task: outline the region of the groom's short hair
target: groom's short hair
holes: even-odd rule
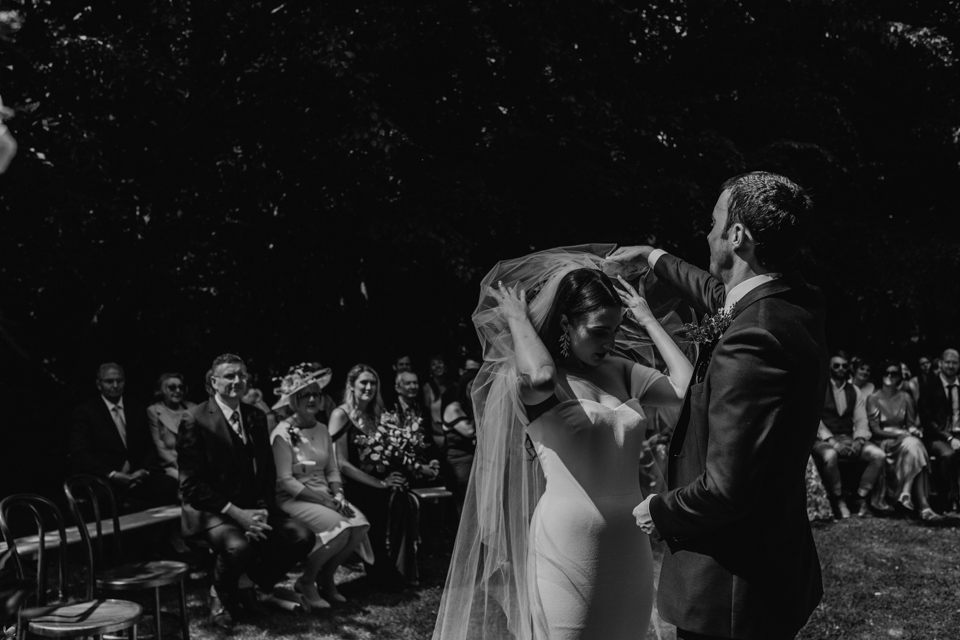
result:
[[[752,172],[739,175],[726,181],[720,191],[730,190],[724,235],[735,222],[740,222],[749,230],[754,242],[754,254],[758,262],[768,269],[779,270],[797,254],[809,225],[812,212],[812,201],[801,187],[787,178],[779,175],[765,172]]]

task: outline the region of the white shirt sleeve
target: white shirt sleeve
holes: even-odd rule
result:
[[[656,263],[659,258],[667,253],[667,252],[661,249],[655,249],[648,255],[648,263],[650,268],[653,269]]]

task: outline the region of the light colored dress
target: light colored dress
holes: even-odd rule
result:
[[[196,406],[193,402],[184,402],[181,409],[170,409],[161,401],[149,406],[147,410],[148,422],[152,439],[157,450],[161,465],[167,475],[178,480],[178,471],[176,445],[176,441],[180,426],[189,414],[189,409]]]
[[[317,548],[328,543],[348,528],[370,525],[363,513],[353,506],[354,517],[348,518],[335,510],[319,504],[299,500],[295,498],[305,487],[332,496],[328,483],[342,482],[332,442],[326,425],[318,422],[314,427],[307,429],[296,429],[287,421],[282,421],[273,429],[270,440],[272,445],[277,438],[282,439],[291,450],[290,464],[277,464],[277,505],[287,514],[303,523],[317,534]],[[369,542],[365,539],[356,552],[367,562],[374,562]],[[291,431],[299,435],[299,440],[294,444]]]
[[[873,441],[884,450],[887,456],[886,490],[889,497],[895,501],[903,492],[906,483],[914,478],[929,465],[929,458],[920,438],[904,433],[896,437],[880,438],[873,436]],[[917,425],[916,411],[914,400],[909,391],[899,390],[888,399],[880,390],[867,397],[866,408],[870,428],[894,428],[906,429]]]
[[[621,640],[646,638],[654,601],[654,567],[649,539],[639,528],[631,511],[643,500],[639,483],[640,461],[646,426],[641,403],[644,391],[663,374],[643,366],[646,375],[635,377],[632,399],[622,403],[610,396],[603,403],[568,396],[557,386],[559,403],[531,422],[527,428],[546,478],[546,488],[534,512],[530,528],[529,585],[534,615],[534,637],[538,640]]]

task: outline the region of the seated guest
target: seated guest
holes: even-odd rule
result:
[[[108,479],[114,489],[120,508],[125,511],[136,511],[155,506],[177,503],[177,482],[162,470],[158,461],[157,451],[152,442],[145,409],[134,401],[124,397],[125,379],[123,368],[117,363],[107,363],[99,366],[96,383],[99,395],[76,408],[73,412],[70,431],[71,460],[74,473],[85,473]]]
[[[482,359],[478,356],[470,354],[464,356],[463,363],[459,370],[459,374],[462,375],[468,370],[473,369],[480,369],[482,364]]]
[[[208,543],[216,556],[210,605],[212,623],[222,629],[231,629],[236,617],[246,613],[256,613],[261,609],[254,588],[240,589],[239,580],[244,572],[262,592],[269,592],[295,564],[306,558],[314,546],[315,535],[302,524],[290,518],[275,505],[276,473],[264,412],[241,402],[248,378],[244,362],[237,355],[225,354],[213,360],[211,381],[215,396],[191,410],[189,419],[181,426],[177,446],[183,504],[182,524],[184,535],[197,537]]]
[[[418,583],[419,506],[416,497],[410,493],[407,479],[402,473],[378,471],[375,466],[361,460],[358,436],[373,434],[377,429],[384,409],[378,376],[372,368],[359,363],[348,372],[343,403],[333,413],[329,427],[330,434],[335,444],[341,471],[348,481],[345,494],[367,516],[370,526],[368,534],[374,555],[372,566],[367,566],[368,576],[380,586],[395,587],[406,581],[409,585]]]
[[[147,408],[147,417],[152,438],[163,470],[172,478],[178,481],[178,472],[176,450],[176,441],[181,423],[187,418],[188,410],[197,405],[185,400],[186,389],[183,376],[178,373],[168,372],[160,375],[155,388],[154,395],[156,402]]]
[[[367,563],[374,560],[369,544],[363,546],[369,525],[364,515],[344,498],[340,471],[326,424],[319,421],[321,389],[330,381],[331,371],[327,368],[314,368],[309,362],[291,368],[275,392],[280,398],[280,403],[288,405],[293,413],[290,418],[280,422],[271,435],[271,439],[278,477],[277,503],[287,514],[303,523],[317,535],[316,545],[304,564],[302,576],[295,584],[308,608],[329,608],[327,601],[342,603],[347,601],[337,590],[334,578],[338,567],[356,550]]]
[[[842,489],[838,458],[859,459],[867,464],[861,477],[857,494],[861,500],[860,515],[865,516],[869,514],[867,499],[881,474],[885,463],[885,455],[882,449],[869,441],[870,435],[864,400],[859,389],[847,381],[848,361],[842,354],[832,356],[830,363],[830,383],[827,390],[818,433],[819,441],[813,446],[813,457],[822,478],[835,518],[850,518],[850,511],[842,497]],[[873,507],[880,510],[888,510],[877,491],[873,493]]]
[[[0,99],[0,175],[5,172],[17,151],[17,143],[7,127],[4,123],[4,119],[13,115],[13,111],[3,105],[2,99]]]
[[[390,374],[387,379],[395,378],[399,373],[409,371],[414,371],[412,358],[408,355],[402,354],[397,356],[394,360]],[[381,392],[385,407],[393,407],[397,402],[397,394],[394,388],[388,388],[381,389]]]
[[[937,460],[933,472],[947,497],[947,509],[951,511],[960,508],[960,455],[956,454],[960,447],[960,399],[958,391],[960,363],[960,356],[955,349],[946,349],[941,356],[939,375],[929,377],[921,387],[919,406],[920,421],[923,434],[923,441],[931,457],[936,456]]]
[[[462,375],[456,387],[449,389],[445,396],[442,416],[445,435],[444,450],[449,471],[448,488],[452,489],[456,500],[458,511],[462,510],[472,467],[476,446],[476,438],[472,396],[473,383],[480,370],[472,369]]]
[[[438,445],[436,436],[431,431],[430,410],[424,403],[419,392],[420,388],[418,375],[411,371],[401,371],[396,374],[395,389],[397,396],[396,410],[403,415],[409,414],[420,419],[426,434],[434,436],[428,438],[425,443],[427,447],[424,453],[424,458],[430,460],[429,465],[432,469],[424,472],[424,477],[429,480],[439,476],[440,464],[439,460],[442,455],[442,449],[444,440],[441,436]]]
[[[337,402],[324,390],[329,382],[324,382],[321,392],[321,396],[319,402],[319,410],[316,415],[316,419],[325,424],[329,424],[330,417],[337,406]],[[270,408],[278,420],[283,420],[291,414],[290,405],[281,398]],[[301,363],[300,367],[306,367],[314,370],[327,369],[323,365],[318,362],[312,362],[308,363]],[[329,377],[324,379],[329,381]]]
[[[852,374],[850,380],[860,391],[862,396],[866,398],[876,390],[875,384],[871,381],[872,371],[870,364],[861,358],[855,357],[850,359],[850,367]]]
[[[455,389],[455,385],[448,379],[445,362],[442,355],[436,355],[431,358],[429,366],[430,374],[423,386],[423,404],[428,411],[429,425],[437,450],[442,450],[444,443],[444,433],[442,412],[443,396],[447,391]]]
[[[888,468],[887,493],[910,511],[916,511],[924,521],[935,521],[942,518],[931,509],[928,500],[929,491],[927,473],[929,459],[919,436],[915,406],[912,395],[901,388],[902,370],[899,362],[890,360],[883,364],[883,387],[867,398],[866,409],[873,441],[884,450],[890,463]]]

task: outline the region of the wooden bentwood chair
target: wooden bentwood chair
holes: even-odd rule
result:
[[[142,606],[125,600],[94,599],[88,582],[86,600],[69,599],[65,578],[68,539],[60,511],[53,502],[41,496],[29,494],[15,494],[0,501],[0,529],[10,551],[19,581],[29,579],[10,526],[12,514],[22,511],[31,514],[38,536],[36,592],[32,594],[18,611],[16,632],[18,640],[26,640],[27,634],[56,638],[67,638],[96,636],[126,630],[130,640],[137,640],[137,625],[142,615]],[[57,578],[55,590],[48,589],[47,580],[50,552],[56,552]],[[53,521],[56,530],[48,530],[47,523]],[[52,592],[55,597],[53,601],[48,600]]]
[[[83,522],[82,503],[88,504],[93,509],[93,538],[87,526],[80,525],[79,529],[87,550],[89,572],[88,589],[99,593],[153,590],[153,637],[157,640],[162,640],[162,621],[160,587],[179,585],[179,621],[182,640],[189,640],[189,624],[186,605],[185,582],[190,568],[183,562],[164,560],[118,564],[122,559],[121,532],[116,499],[108,482],[96,476],[80,474],[68,478],[63,484],[74,518],[78,524]],[[112,537],[112,553],[105,553],[104,535],[112,531]],[[107,517],[112,527],[108,529],[103,523]]]

